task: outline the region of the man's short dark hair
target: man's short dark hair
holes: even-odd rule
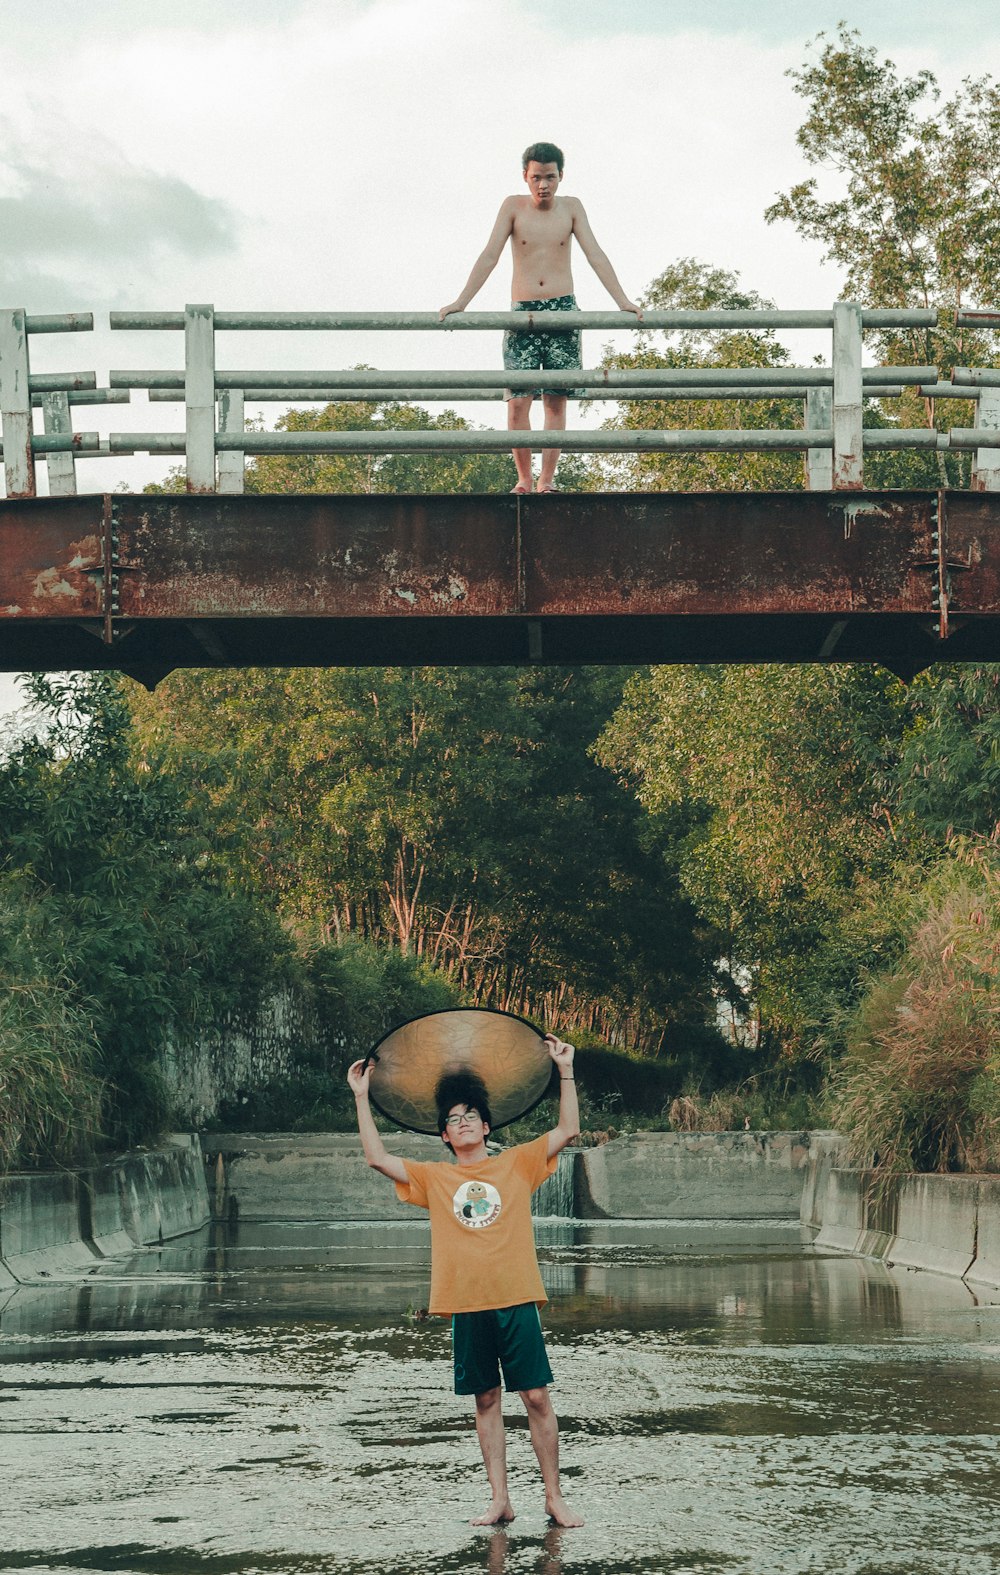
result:
[[[478,1112],[484,1123],[492,1127],[492,1117],[486,1085],[475,1072],[457,1072],[443,1075],[439,1081],[435,1093],[437,1109],[438,1131],[443,1134],[447,1131],[447,1116],[455,1105],[462,1104]]]
[[[555,143],[541,141],[530,145],[524,152],[522,158],[522,167],[525,172],[531,161],[542,163],[556,163],[560,177],[563,173],[564,157],[562,150]]]

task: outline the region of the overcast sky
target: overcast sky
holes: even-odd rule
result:
[[[0,0],[0,302],[34,311],[181,308],[186,301],[212,301],[219,309],[431,309],[456,296],[492,225],[500,199],[520,185],[519,151],[531,140],[554,139],[567,152],[565,191],[580,197],[628,292],[637,294],[674,259],[688,255],[738,272],[745,283],[784,307],[828,305],[838,294],[840,275],[787,226],[766,226],[763,208],[806,171],[794,139],[803,110],[786,72],[803,62],[810,39],[844,19],[907,73],[930,67],[947,93],[970,74],[1000,76],[1000,12],[979,0],[756,0],[404,0]],[[499,349],[487,336],[299,336],[283,341],[227,335],[220,345],[220,365],[493,365]],[[103,384],[111,366],[181,365],[180,336],[108,334],[35,338],[35,369],[94,369]],[[95,490],[160,478],[165,462],[139,458],[81,463],[84,485]],[[101,431],[178,425],[173,406],[135,406],[77,413]],[[476,308],[502,308],[510,286],[505,262],[479,294]],[[580,259],[576,291],[584,309],[612,304]],[[479,406],[477,419],[500,422],[500,408]],[[0,711],[10,703],[11,685],[0,676]]]

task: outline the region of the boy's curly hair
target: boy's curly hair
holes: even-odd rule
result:
[[[560,177],[564,167],[564,157],[563,152],[556,144],[549,142],[541,141],[532,144],[525,150],[522,156],[522,167],[525,172],[529,163],[533,161],[541,163],[556,163]]]
[[[447,1116],[455,1104],[463,1104],[476,1110],[484,1122],[492,1128],[493,1122],[488,1093],[484,1081],[475,1073],[470,1070],[443,1074],[435,1091],[438,1131],[447,1138]]]

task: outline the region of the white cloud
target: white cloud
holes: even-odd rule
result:
[[[74,169],[68,155],[46,164],[8,153],[4,169],[10,194],[0,196],[0,234],[5,238],[0,258],[0,299],[13,299],[35,311],[61,306],[82,285],[103,299],[121,289],[123,272],[165,271],[180,257],[204,259],[236,248],[236,220],[228,205],[211,201],[180,177],[137,167],[109,154],[102,163],[92,157],[85,170]]]

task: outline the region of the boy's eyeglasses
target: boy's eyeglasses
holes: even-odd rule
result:
[[[462,1113],[449,1115],[446,1119],[446,1127],[457,1127],[462,1124],[472,1124],[478,1120],[482,1119],[478,1111],[470,1110]]]

